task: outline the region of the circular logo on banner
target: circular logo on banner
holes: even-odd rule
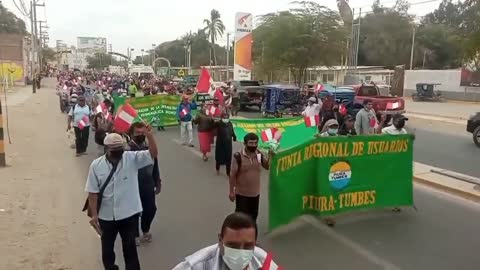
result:
[[[348,186],[350,182],[352,173],[350,164],[344,161],[334,163],[330,168],[329,177],[329,182],[331,187],[336,190],[340,190]]]

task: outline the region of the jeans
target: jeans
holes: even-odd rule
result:
[[[91,127],[87,126],[82,129],[78,128],[79,127],[74,127],[75,137],[76,153],[78,154],[85,153],[87,149],[88,145],[89,137],[89,132],[90,128]]]
[[[156,213],[157,209],[155,200],[156,194],[155,196],[155,192],[153,189],[149,190],[140,190],[140,195],[143,211],[141,214],[140,221],[141,229],[143,233],[147,233],[150,232],[150,228]]]
[[[236,207],[235,212],[241,212],[250,215],[255,222],[256,222],[258,216],[259,208],[259,195],[255,197],[249,197],[236,194],[236,200],[235,198]]]
[[[135,239],[138,232],[138,213],[128,218],[120,220],[109,221],[103,220],[99,220],[100,225],[102,232],[101,238],[102,252],[102,259],[105,270],[118,270],[119,268],[115,263],[115,258],[114,245],[118,233],[120,234],[122,241],[122,246],[125,263],[125,270],[140,270],[140,267]]]
[[[190,121],[187,122],[181,121],[180,124],[181,139],[182,143],[187,144],[193,144],[193,133],[192,122]],[[188,134],[188,139],[187,136],[187,132]]]

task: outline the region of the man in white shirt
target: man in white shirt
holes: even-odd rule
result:
[[[408,133],[406,129],[404,128],[407,120],[409,119],[405,117],[406,116],[399,114],[397,114],[392,117],[392,125],[389,126],[382,129],[381,132],[382,134],[397,135],[402,134],[406,134]]]
[[[317,102],[316,98],[314,97],[310,97],[308,100],[308,101],[307,105],[305,109],[302,113],[303,116],[308,117],[319,115],[320,111],[322,107],[322,103],[320,99],[318,101],[320,103],[315,103]]]
[[[76,156],[85,155],[87,150],[89,137],[90,123],[89,119],[91,114],[91,108],[86,104],[86,100],[84,96],[78,96],[77,100],[77,104],[73,105],[68,113],[67,130],[68,132],[73,125],[75,136]]]
[[[109,134],[105,137],[104,144],[106,148],[106,154],[96,159],[91,163],[85,189],[88,193],[88,204],[91,215],[91,223],[101,234],[102,256],[103,264],[106,270],[119,269],[115,262],[114,244],[118,233],[121,237],[126,270],[139,270],[140,268],[135,239],[138,231],[138,214],[143,211],[139,193],[138,170],[142,168],[153,164],[158,152],[151,127],[148,127],[146,136],[149,143],[149,149],[141,151],[124,151],[125,141],[121,135],[114,133]],[[102,187],[107,181],[110,174],[112,174],[102,194],[99,194]],[[100,207],[97,202],[101,202]]]

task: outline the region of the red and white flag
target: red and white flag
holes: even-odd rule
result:
[[[215,106],[209,106],[206,110],[206,115],[211,116],[217,116],[218,114],[219,108]]]
[[[184,116],[188,115],[189,111],[188,108],[184,107],[179,113],[180,117],[186,117]]]
[[[106,117],[104,118],[111,120],[111,115],[109,111],[107,106],[103,102],[97,106],[95,110],[96,114],[101,113]]]
[[[262,270],[283,270],[283,268],[279,266],[273,261],[273,257],[271,253],[267,253],[267,255],[263,263]]]
[[[304,118],[304,122],[305,120],[306,127],[311,127],[318,126],[320,123],[320,116],[318,115],[313,115],[315,116],[305,117]]]
[[[82,130],[87,126],[89,125],[89,118],[88,116],[84,116],[79,122],[78,124],[78,128],[81,130]]]
[[[282,133],[276,128],[271,128],[263,131],[262,132],[261,137],[263,142],[274,141],[279,142],[282,136]]]
[[[323,90],[324,90],[324,88],[323,84],[316,83],[314,86],[314,92],[317,93]]]
[[[138,115],[136,110],[129,104],[127,103],[120,108],[118,113],[114,120],[114,125],[115,131],[120,133],[125,132],[127,132],[133,122]]]
[[[213,80],[210,75],[207,69],[206,68],[202,68],[201,71],[201,75],[200,73],[199,79],[197,83],[196,88],[199,93],[209,93],[211,89],[211,86],[213,82]]]
[[[389,110],[393,110],[399,108],[400,106],[399,102],[396,102],[392,103],[387,103],[386,109]]]

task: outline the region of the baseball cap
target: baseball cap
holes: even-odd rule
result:
[[[308,100],[308,101],[315,102],[316,102],[316,98],[314,97],[310,97]]]
[[[111,133],[107,135],[104,140],[104,145],[109,148],[112,149],[123,148],[125,144],[125,142],[123,138],[120,134],[116,133]]]

